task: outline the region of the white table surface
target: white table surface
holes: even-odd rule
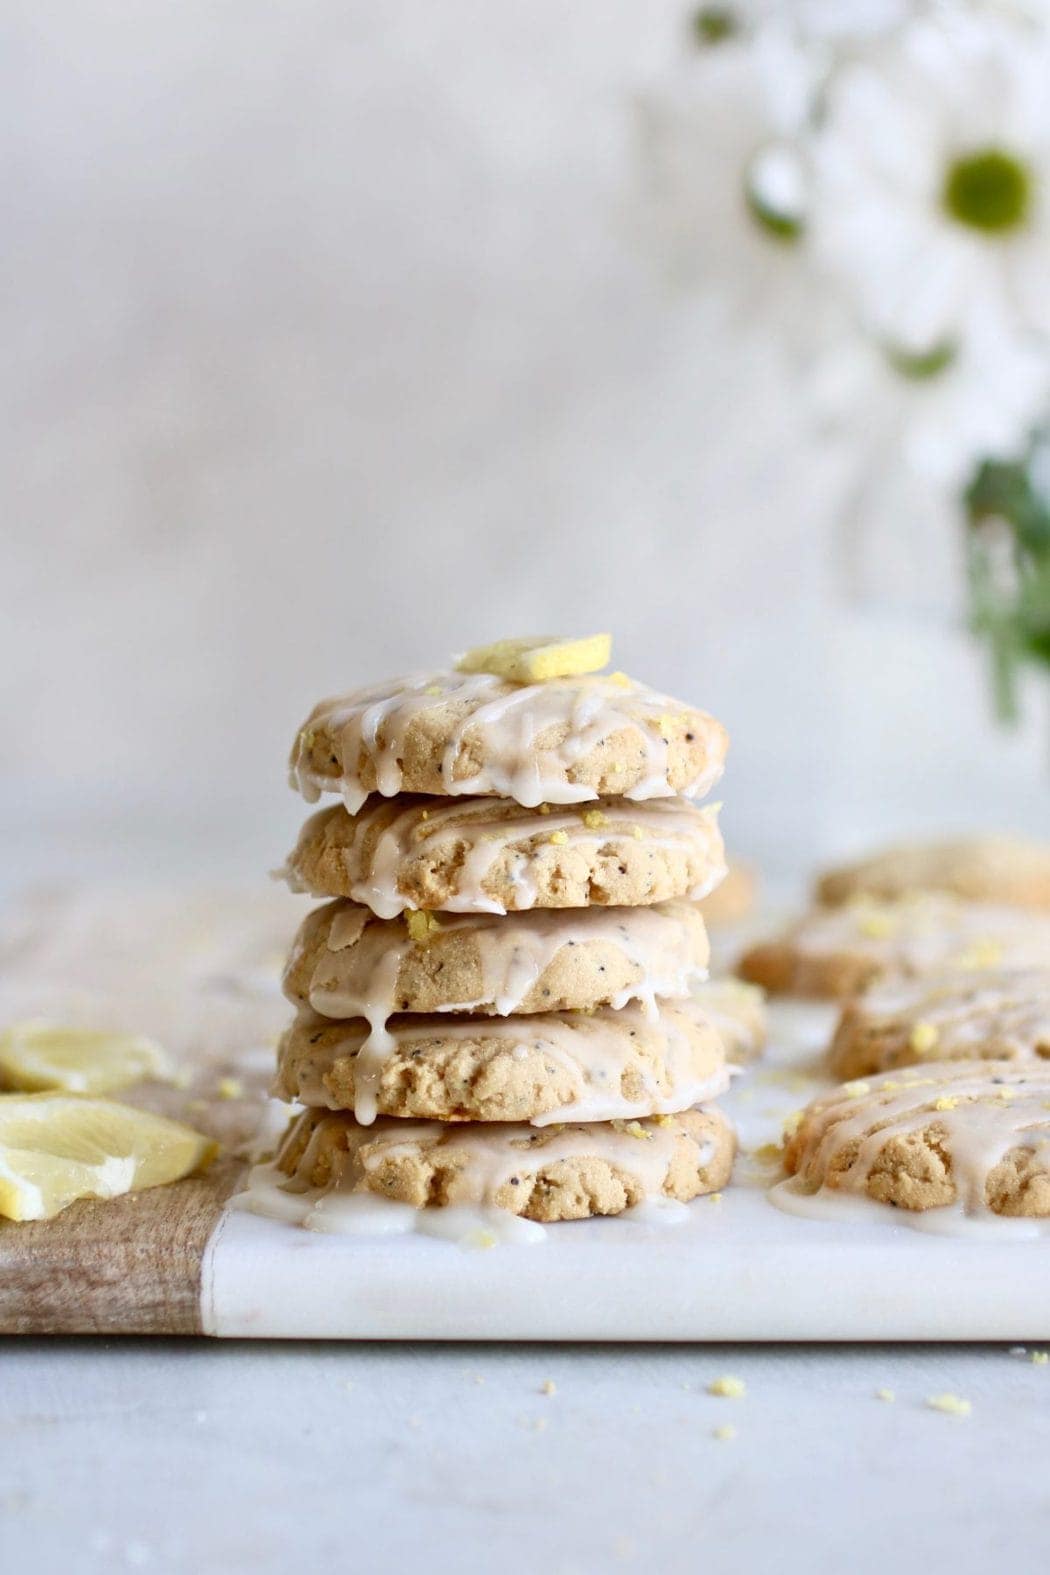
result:
[[[530,1346],[75,1340],[0,1339],[0,1570],[52,1575],[138,1570],[215,1575],[401,1571],[417,1560],[430,1575],[585,1575],[605,1571],[686,1572],[930,1575],[1040,1570],[1050,1548],[1050,1370],[991,1346]],[[971,1400],[972,1416],[959,1420],[925,1408],[925,1397],[946,1390]],[[740,1402],[708,1396],[705,1384],[725,1372],[743,1377],[749,1392]],[[731,1443],[712,1437],[723,1421],[739,1430]],[[883,1385],[896,1391],[893,1405],[873,1398]]]
[[[0,1568],[43,1575],[136,1569],[229,1575],[314,1570],[471,1572],[728,1571],[968,1572],[1044,1568],[1050,1534],[1050,1370],[996,1348],[509,1347],[24,1340],[0,1344]],[[972,1416],[962,1421],[925,1408],[924,1397],[947,1389],[972,1401]],[[743,1400],[712,1398],[704,1386],[727,1371],[747,1381]],[[739,1430],[733,1442],[718,1441],[712,1430],[728,1420]],[[893,1405],[873,1397],[882,1385],[896,1391]]]

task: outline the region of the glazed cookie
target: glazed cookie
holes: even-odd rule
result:
[[[713,718],[618,674],[555,678],[534,684],[513,683],[489,673],[438,672],[407,677],[323,701],[316,706],[297,736],[290,760],[290,782],[311,802],[322,792],[340,792],[348,809],[355,814],[371,791],[388,797],[407,792],[441,795],[499,796],[533,807],[543,802],[566,804],[619,795],[638,800],[705,793],[721,776],[728,742],[724,728]]]
[[[672,1112],[721,1094],[729,1082],[721,1036],[700,1008],[688,1001],[677,1006],[663,1005],[654,1020],[638,1006],[603,1011],[499,1018],[430,1016],[392,1018],[388,1032],[369,1032],[366,1022],[333,1022],[304,1012],[296,1019],[280,1041],[276,1096],[305,1104],[352,1111],[366,1125],[378,1114],[443,1121],[526,1121],[539,1125],[575,1120],[600,1121]]]
[[[755,905],[758,878],[750,867],[730,861],[725,878],[702,900],[701,911],[710,929],[727,927],[739,923],[752,911]]]
[[[763,991],[760,987],[733,977],[723,977],[706,981],[694,987],[693,997],[721,1034],[727,1058],[733,1064],[742,1065],[757,1059],[766,1043],[768,1032],[768,1022]]]
[[[735,1147],[733,1128],[717,1108],[707,1108],[640,1121],[561,1126],[543,1130],[515,1125],[446,1126],[382,1120],[372,1127],[361,1127],[348,1115],[307,1111],[297,1118],[284,1138],[276,1160],[278,1167],[301,1184],[376,1194],[417,1207],[494,1206],[541,1223],[617,1214],[648,1199],[688,1200],[722,1188],[730,1177]]]
[[[472,1012],[502,1015],[623,1006],[633,999],[684,998],[706,969],[709,945],[697,905],[682,901],[645,908],[533,911],[521,914],[442,916],[417,912],[384,921],[352,902],[336,901],[310,912],[297,935],[284,976],[284,991],[295,1004],[334,1019],[365,1017],[374,1025],[395,1013]]]
[[[974,1060],[1050,1061],[1050,971],[1034,971],[989,969],[976,974],[972,972],[880,981],[845,1006],[828,1055],[832,1073],[853,1079],[897,1067],[929,1061]]]
[[[940,971],[974,971],[992,968],[1050,968],[1050,918],[1015,908],[964,902],[947,894],[927,893],[893,902],[860,899],[843,907],[815,909],[798,921],[783,937],[751,947],[739,964],[744,977],[772,991],[815,997],[848,997],[885,973],[917,976]]]
[[[702,896],[719,880],[725,865],[715,806],[699,808],[676,798],[641,807],[614,801],[582,809],[528,810],[507,799],[433,800],[417,796],[394,800],[374,799],[355,817],[338,805],[309,818],[283,872],[293,890],[355,899],[386,919],[407,909],[501,913],[539,908],[652,905],[673,898]]]
[[[1050,845],[1002,836],[965,839],[941,843],[895,848],[826,873],[817,883],[818,900],[826,904],[840,904],[862,894],[889,900],[919,890],[941,890],[972,901],[1021,905],[1039,908],[1050,908]]]
[[[850,1083],[808,1106],[785,1146],[785,1165],[806,1192],[827,1191],[865,1196],[909,1210],[937,1209],[959,1202],[966,1212],[1035,1217],[1050,1217],[1050,1067],[991,1061],[961,1062],[879,1076],[868,1082]]]

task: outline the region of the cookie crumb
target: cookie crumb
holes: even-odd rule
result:
[[[417,944],[427,945],[432,935],[441,930],[441,923],[432,913],[420,910],[411,910],[406,915],[406,926],[411,940]]]
[[[935,1025],[927,1021],[919,1021],[914,1026],[910,1035],[910,1047],[918,1054],[926,1054],[936,1046],[939,1036]]]
[[[1031,1351],[1029,1359],[1033,1365],[1046,1365],[1050,1360],[1050,1353],[1042,1349],[1037,1351]]]
[[[730,1441],[736,1438],[737,1434],[736,1428],[730,1424],[723,1424],[713,1429],[712,1436],[716,1439],[722,1441]]]
[[[885,1387],[881,1387],[874,1392],[874,1397],[882,1402],[893,1403],[896,1398],[895,1393],[892,1389]]]
[[[541,1386],[540,1393],[551,1397],[557,1393],[557,1387],[555,1383],[552,1379],[547,1379]]]
[[[638,1140],[653,1141],[653,1133],[647,1129],[637,1120],[614,1119],[609,1123],[615,1131]]]
[[[719,1190],[718,1192],[714,1192],[707,1195],[709,1203],[721,1203],[723,1200],[723,1194]]]
[[[737,1399],[746,1396],[746,1385],[744,1381],[737,1377],[730,1375],[724,1375],[711,1381],[707,1386],[707,1393],[717,1396]]]
[[[927,1407],[943,1413],[961,1418],[967,1418],[971,1413],[972,1408],[970,1401],[947,1391],[944,1393],[927,1397],[926,1402]]]

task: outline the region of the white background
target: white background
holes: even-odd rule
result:
[[[283,788],[283,759],[297,723],[315,698],[511,631],[614,629],[617,665],[720,713],[735,736],[725,818],[732,841],[776,867],[913,826],[1045,822],[1048,745],[1040,693],[1030,695],[1028,730],[1005,736],[989,723],[981,661],[961,633],[909,613],[917,587],[902,582],[898,607],[843,597],[841,471],[811,435],[792,374],[759,335],[725,327],[720,303],[675,292],[642,218],[637,102],[683,53],[682,5],[671,3],[443,0],[309,0],[283,5],[42,0],[6,13],[0,82],[7,107],[3,426],[8,452],[0,545],[0,790],[15,876],[225,867],[250,876],[280,858],[299,812]],[[885,519],[906,560],[911,520]]]

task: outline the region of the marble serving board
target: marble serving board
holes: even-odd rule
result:
[[[80,1203],[49,1224],[0,1225],[0,1332],[194,1333],[223,1337],[653,1341],[1045,1340],[1050,1333],[1050,1241],[989,1233],[977,1239],[933,1236],[914,1230],[896,1211],[869,1209],[828,1221],[795,1217],[771,1205],[767,1193],[779,1172],[762,1150],[779,1138],[783,1117],[824,1086],[818,1060],[834,1013],[793,1003],[774,1005],[768,1058],[740,1078],[723,1103],[737,1121],[742,1145],[733,1183],[718,1200],[698,1199],[678,1221],[598,1220],[548,1227],[539,1242],[480,1248],[417,1236],[326,1236],[247,1211],[237,1200],[250,1168],[243,1156],[259,1123],[275,1036],[288,1012],[276,986],[279,959],[302,909],[279,894],[201,894],[159,898],[91,893],[23,905],[0,939],[0,1014],[42,1013],[143,1028],[164,1038],[193,1073],[188,1089],[143,1089],[134,1096],[216,1133],[227,1155],[207,1177],[105,1204]]]

